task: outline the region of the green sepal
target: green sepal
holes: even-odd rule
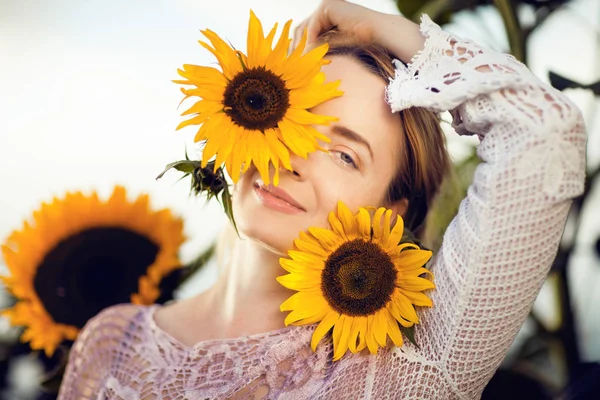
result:
[[[415,325],[412,326],[408,328],[403,326],[399,324],[400,330],[403,335],[414,345],[418,348],[420,349],[420,348],[416,341],[415,336]]]
[[[207,201],[215,198],[222,203],[225,212],[239,237],[239,232],[233,214],[232,197],[225,176],[223,169],[222,167],[215,168],[215,161],[209,161],[205,167],[202,167],[200,161],[189,160],[186,150],[185,159],[168,164],[162,172],[158,175],[156,179],[162,178],[167,171],[171,169],[175,169],[185,173],[179,180],[191,175],[191,187],[190,192],[199,195],[205,192]]]
[[[185,159],[187,160],[182,160],[174,162],[167,164],[165,168],[155,179],[157,180],[163,177],[166,172],[171,169],[175,169],[179,171],[184,172],[187,174],[192,174],[197,167],[198,169],[201,165],[199,161],[194,161]],[[186,176],[188,175],[184,175],[184,177]],[[187,153],[186,156],[187,159]]]
[[[233,212],[232,197],[229,191],[228,187],[225,187],[221,195],[221,199],[225,212],[233,226],[235,230],[239,237],[239,233],[234,217]]]

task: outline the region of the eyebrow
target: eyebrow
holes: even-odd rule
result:
[[[372,149],[368,141],[363,137],[354,131],[346,127],[339,125],[334,125],[330,128],[332,132],[341,136],[347,139],[363,145],[367,148],[369,152],[372,159],[373,159],[373,154]]]

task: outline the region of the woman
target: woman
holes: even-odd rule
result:
[[[526,68],[511,57],[487,50],[445,32],[425,17],[420,27],[401,17],[382,14],[339,0],[326,0],[297,31],[306,27],[311,41],[332,28],[365,44],[352,46],[331,38],[330,64],[322,68],[330,80],[340,79],[344,95],[315,107],[314,113],[337,116],[340,122],[320,129],[332,139],[327,152],[311,153],[308,159],[292,158],[293,172],[282,172],[278,192],[263,185],[256,170],[246,172],[235,187],[234,212],[244,240],[235,239],[226,265],[213,289],[165,307],[117,306],[104,311],[87,325],[74,346],[60,394],[60,399],[149,399],[260,398],[297,399],[422,398],[433,399],[478,398],[525,319],[549,269],[557,249],[572,198],[583,190],[585,132],[580,113],[564,96],[537,80]],[[331,343],[321,343],[314,354],[308,345],[314,327],[284,327],[279,305],[292,294],[274,280],[283,273],[278,261],[301,231],[311,226],[327,226],[327,215],[341,199],[352,211],[363,205],[384,206],[403,216],[408,226],[418,233],[449,164],[440,129],[434,111],[451,110],[455,130],[462,135],[478,135],[481,164],[459,212],[444,235],[443,245],[431,263],[437,288],[429,294],[436,306],[420,311],[420,324],[415,328],[420,347],[407,343],[401,348],[389,346],[375,354],[349,354],[332,363]],[[394,74],[389,56],[382,48],[400,60]]]

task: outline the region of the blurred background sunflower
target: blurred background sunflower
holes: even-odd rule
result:
[[[69,193],[62,199],[56,198],[50,203],[43,203],[30,221],[26,221],[21,229],[13,232],[2,246],[2,253],[10,274],[0,277],[8,289],[17,299],[17,304],[1,313],[14,325],[26,327],[21,340],[29,342],[33,350],[44,350],[49,358],[63,340],[75,340],[77,334],[89,319],[108,306],[131,301],[137,304],[152,304],[158,299],[160,292],[159,286],[163,278],[179,267],[178,250],[183,241],[183,221],[172,216],[170,210],[150,211],[147,195],[143,195],[131,202],[127,201],[125,187],[117,186],[107,201],[101,201],[96,193],[86,196],[80,192]]]
[[[80,192],[68,193],[62,198],[54,198],[50,203],[44,203],[23,223],[22,228],[11,233],[1,247],[9,274],[0,277],[16,303],[0,312],[13,326],[22,328],[21,341],[29,343],[32,350],[44,350],[45,360],[51,360],[59,346],[63,345],[59,354],[55,359],[56,365],[48,364],[55,369],[45,380],[56,384],[60,382],[69,347],[85,324],[100,311],[112,305],[130,302],[147,305],[171,299],[174,287],[169,279],[181,266],[178,256],[179,249],[184,240],[182,219],[174,217],[169,209],[154,211],[149,208],[149,197],[142,194],[130,202],[124,187],[116,186],[108,199],[103,202],[95,192],[87,196]]]
[[[177,109],[182,94],[170,80],[178,78],[176,70],[183,62],[199,65],[214,65],[210,53],[198,50],[199,29],[209,27],[230,43],[245,43],[249,8],[253,9],[266,27],[292,18],[297,23],[312,13],[319,0],[223,0],[219,1],[165,0],[144,3],[109,0],[3,1],[0,5],[0,241],[4,239],[46,199],[75,187],[88,193],[95,189],[102,199],[111,195],[116,176],[130,193],[149,193],[154,207],[169,207],[185,220],[185,236],[189,238],[180,248],[180,260],[186,265],[211,244],[228,220],[218,203],[190,197],[187,183],[175,184],[181,174],[168,174],[157,183],[154,179],[167,163],[181,158],[183,146],[194,150],[193,135],[175,131],[182,109]],[[600,3],[596,0],[359,0],[361,4],[389,13],[401,12],[413,18],[426,11],[446,28],[497,50],[524,54],[527,65],[542,81],[552,82],[581,108],[588,128],[588,185],[585,195],[575,203],[552,274],[539,296],[532,313],[483,398],[519,398],[501,391],[518,387],[532,399],[569,390],[575,400],[591,389],[581,383],[600,359],[600,315],[596,306],[600,301],[600,227],[598,169],[600,162],[600,104],[596,82],[600,79]],[[31,399],[41,396],[38,383],[47,362],[42,351],[32,356],[29,346],[15,341],[22,331],[11,327],[6,318],[0,318],[0,396],[9,399]],[[475,162],[472,140],[459,138],[448,128],[448,145],[456,166],[456,177],[445,196],[455,201],[470,182]],[[175,291],[174,297],[187,297],[205,289],[217,277],[216,263],[212,262]],[[441,207],[431,220],[434,241],[456,210]],[[3,307],[14,305],[14,298],[5,294],[0,299]],[[7,275],[6,261],[0,260],[0,266]]]

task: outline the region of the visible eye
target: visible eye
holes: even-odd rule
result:
[[[350,167],[354,169],[358,169],[358,165],[357,164],[352,157],[352,156],[347,153],[341,151],[331,150],[330,153],[336,160],[336,161],[341,163],[342,165],[346,167]]]

